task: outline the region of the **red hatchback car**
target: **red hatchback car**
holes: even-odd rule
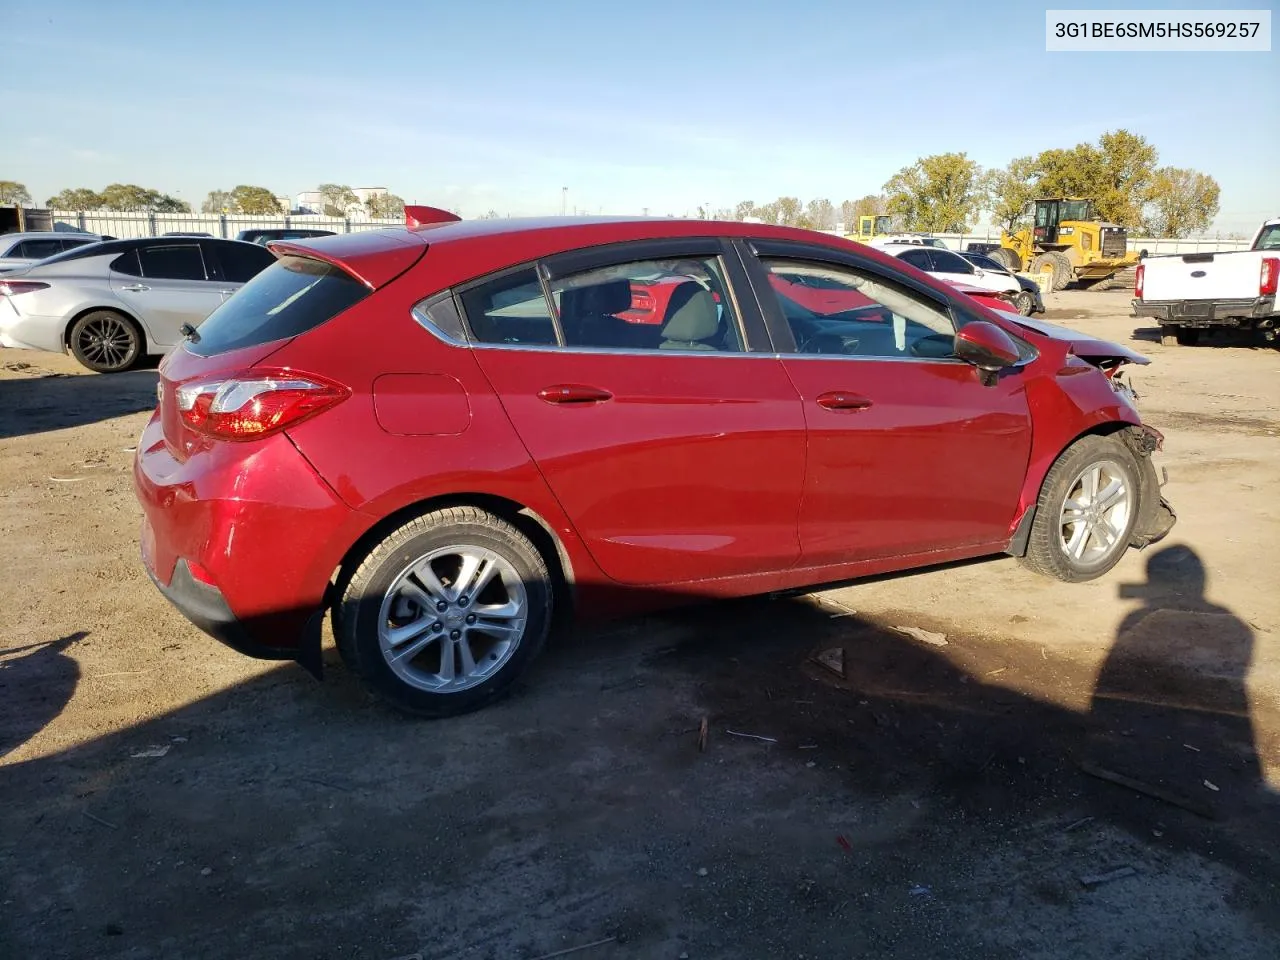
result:
[[[873,248],[803,230],[752,224],[661,220],[462,221],[419,207],[407,228],[269,244],[278,260],[218,309],[160,367],[159,404],[138,445],[134,481],[145,514],[141,553],[158,588],[197,626],[250,656],[296,659],[318,674],[322,619],[328,612],[342,657],[377,693],[406,711],[437,717],[478,708],[502,694],[541,649],[557,614],[621,614],[696,600],[786,590],[990,554],[1016,554],[1038,573],[1079,582],[1109,571],[1127,547],[1158,541],[1174,523],[1151,460],[1161,436],[1143,424],[1118,366],[1146,361],[1126,348],[990,309]],[[676,284],[659,324],[627,322],[635,284],[675,270],[693,281]],[[825,291],[820,300],[785,295],[797,283]]]

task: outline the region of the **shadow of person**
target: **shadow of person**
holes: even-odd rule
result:
[[[0,649],[0,757],[20,747],[60,714],[75,692],[80,675],[79,664],[64,651],[88,635],[86,631],[79,631],[52,641],[39,642],[16,648]]]
[[[1120,596],[1144,601],[1124,619],[1095,684],[1085,754],[1091,772],[1119,782],[1128,778],[1130,787],[1209,817],[1236,815],[1258,797],[1263,784],[1246,685],[1254,650],[1254,632],[1229,610],[1206,599],[1206,574],[1201,559],[1190,547],[1174,545],[1152,554],[1147,563],[1147,583],[1121,585]]]

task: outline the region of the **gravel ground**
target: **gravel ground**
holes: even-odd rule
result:
[[[329,677],[320,685],[294,666],[247,661],[197,633],[156,594],[138,563],[130,451],[154,402],[154,370],[109,377],[84,376],[67,357],[0,350],[0,934],[0,957],[532,958],[591,943],[574,958],[1123,957],[1280,957],[1280,600],[1275,589],[1280,561],[1280,351],[1221,339],[1196,348],[1163,348],[1129,316],[1125,291],[1057,293],[1047,319],[1136,345],[1154,361],[1133,375],[1147,419],[1166,433],[1167,494],[1181,517],[1170,538],[1090,585],[1051,584],[1004,558],[790,598],[749,600],[577,631],[550,650],[514,697],[480,714],[435,724],[406,721],[368,700],[326,647]],[[696,746],[701,718],[710,720],[706,752]],[[844,677],[813,660],[843,658]],[[1113,771],[1131,786],[1093,776]]]

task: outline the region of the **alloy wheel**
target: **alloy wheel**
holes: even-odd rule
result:
[[[88,360],[105,368],[115,368],[127,365],[132,359],[135,335],[124,319],[111,315],[103,315],[86,322],[78,333],[77,345],[81,354]]]
[[[438,549],[408,564],[383,595],[379,620],[379,646],[385,662],[400,679],[418,689],[436,693],[452,693],[471,689],[491,677],[513,656],[523,637],[530,607],[524,583],[512,564],[494,551],[474,545],[454,545]]]
[[[1059,523],[1059,546],[1068,558],[1083,566],[1093,566],[1103,562],[1124,545],[1121,540],[1128,528],[1132,504],[1126,473],[1113,460],[1090,463],[1073,481],[1061,509]]]

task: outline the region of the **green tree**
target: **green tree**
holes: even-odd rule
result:
[[[233,212],[248,215],[279,215],[283,212],[278,200],[272,191],[265,187],[248,185],[237,185],[230,193],[230,207]]]
[[[884,185],[889,213],[901,219],[906,230],[930,232],[965,232],[983,204],[985,184],[980,166],[964,153],[948,153],[921,158],[912,166],[903,168]]]
[[[732,219],[738,221],[742,221],[749,217],[758,215],[756,211],[756,204],[752,201],[741,201],[735,205],[732,215]]]
[[[323,213],[332,217],[346,217],[350,208],[359,203],[358,197],[349,186],[331,183],[321,184],[318,190],[321,196]]]
[[[25,185],[19,182],[14,181],[0,180],[0,204],[12,206],[17,205],[25,207],[32,205],[32,198]]]
[[[1014,158],[1005,168],[991,171],[987,174],[986,188],[992,221],[1011,233],[1027,223],[1026,210],[1028,203],[1037,196],[1036,175],[1037,171],[1036,158],[1029,156]]]
[[[47,200],[47,207],[53,210],[78,212],[89,211],[100,209],[103,204],[103,200],[97,192],[87,188],[67,188]]]
[[[405,202],[402,197],[391,193],[379,193],[370,196],[366,202],[366,208],[370,216],[374,218],[397,218],[403,216],[404,212]]]
[[[478,219],[486,220],[489,219],[498,219],[500,216],[498,212],[491,208],[490,210],[478,217]]]
[[[1145,203],[1152,183],[1158,158],[1157,149],[1141,136],[1121,129],[1102,134],[1097,144],[1081,143],[1070,149],[1057,148],[1044,151],[1034,160],[1036,175],[1035,186],[1038,197],[1073,196],[1093,198],[1100,217],[1127,227],[1136,227],[1142,223]]]
[[[1164,167],[1155,170],[1147,195],[1147,209],[1142,228],[1151,236],[1179,238],[1205,232],[1219,211],[1220,187],[1214,178],[1194,170]]]
[[[207,214],[219,214],[236,212],[233,202],[231,192],[223,190],[211,190],[201,205],[201,212]]]
[[[117,184],[109,184],[101,193],[102,207],[109,210],[125,212],[146,212],[191,213],[190,205],[185,202],[151,189],[132,184]]]

